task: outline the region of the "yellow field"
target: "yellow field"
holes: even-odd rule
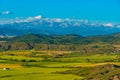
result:
[[[0,64],[0,68],[21,68],[23,67],[18,64]]]

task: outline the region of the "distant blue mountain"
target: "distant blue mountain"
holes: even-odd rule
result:
[[[79,20],[72,20],[68,19],[64,20],[60,19],[55,19],[44,18],[40,19],[37,19],[28,21],[28,20],[21,21],[7,24],[4,24],[0,25],[0,35],[5,36],[5,35],[14,36],[18,36],[31,33],[37,34],[41,33],[40,34],[52,35],[55,34],[60,35],[71,34],[75,34],[85,36],[86,36],[103,35],[115,33],[120,32],[120,25],[118,24],[114,24],[114,25],[110,23],[107,24],[91,23],[85,21]]]

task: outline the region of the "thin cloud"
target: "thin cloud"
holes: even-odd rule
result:
[[[0,14],[5,15],[11,14],[10,13],[10,11],[5,11]]]

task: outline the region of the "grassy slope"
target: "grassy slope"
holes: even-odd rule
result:
[[[63,72],[65,71],[74,69],[76,67],[93,67],[108,64],[115,64],[120,65],[119,60],[117,58],[118,55],[117,54],[105,55],[106,54],[100,55],[96,54],[98,55],[85,56],[81,56],[77,54],[77,56],[75,55],[68,57],[64,57],[56,58],[52,56],[53,57],[49,57],[46,61],[45,59],[47,59],[41,56],[37,57],[34,57],[34,55],[39,55],[37,54],[43,55],[51,55],[55,53],[67,54],[68,55],[74,52],[68,51],[69,52],[65,51],[62,52],[58,51],[37,51],[37,53],[32,56],[27,56],[29,55],[36,52],[36,51],[33,50],[29,51],[12,51],[0,52],[0,80],[33,80],[68,80],[81,79],[85,76],[79,76],[71,74],[65,74],[55,73],[58,72]],[[3,70],[4,67],[8,67],[11,68],[10,70],[6,71]],[[33,59],[37,61],[29,62],[31,59],[33,60]],[[20,60],[23,60],[24,58],[25,62]],[[10,55],[13,54],[15,55]]]
[[[0,72],[1,76],[0,74],[0,80],[69,80],[78,79],[81,77],[78,76],[72,75],[66,74],[68,75],[60,74],[53,74],[52,72],[60,71],[64,71],[68,69],[63,68],[65,69],[61,68],[57,69],[59,68],[42,68],[32,67],[30,68],[18,68],[12,69],[8,71],[2,71],[4,70],[0,69],[1,74]]]

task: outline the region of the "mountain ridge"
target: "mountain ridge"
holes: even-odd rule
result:
[[[54,44],[70,44],[68,43],[73,44],[82,44],[89,43],[87,44],[94,43],[98,43],[96,42],[100,43],[100,42],[104,43],[108,43],[110,44],[119,42],[120,44],[119,38],[120,40],[120,33],[111,34],[110,36],[110,34],[108,35],[92,36],[84,36],[73,34],[59,35],[51,35],[39,34],[35,34],[31,33],[29,34],[28,34],[20,36],[13,37],[7,38],[8,37],[2,38],[0,38],[2,41],[2,39],[5,40],[12,42],[28,42],[26,43],[30,42],[28,43],[32,42],[37,43]]]
[[[73,34],[85,36],[104,35],[111,34],[115,33],[120,32],[120,26],[119,24],[105,23],[92,23],[82,20],[65,19],[56,19],[44,18],[40,18],[42,19],[38,19],[28,20],[30,19],[21,20],[16,22],[16,21],[12,23],[4,24],[0,25],[0,35],[6,36],[4,35],[14,36],[12,35],[18,36],[28,34],[30,33],[37,34],[54,35],[60,35]]]

